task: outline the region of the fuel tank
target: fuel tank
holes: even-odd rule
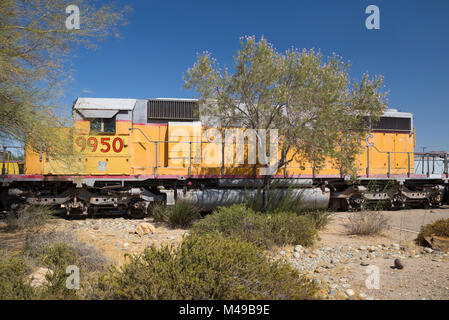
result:
[[[203,209],[209,210],[221,206],[229,206],[233,204],[243,203],[245,200],[253,198],[259,192],[255,189],[209,189],[201,190],[199,189],[187,190],[177,189],[177,199],[190,201]],[[280,189],[270,189],[270,197],[274,197],[277,198],[290,191],[292,197],[301,197],[302,201],[301,202],[304,209],[328,209],[330,198],[330,190],[326,187],[324,191],[320,188],[315,188],[310,188]]]

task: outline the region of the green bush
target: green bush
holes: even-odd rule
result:
[[[249,196],[246,192],[245,197],[245,205],[249,208],[256,212],[262,212],[268,214],[276,214],[282,212],[295,212],[297,215],[306,216],[312,219],[316,228],[321,229],[325,227],[331,220],[331,213],[323,210],[308,210],[303,207],[303,196],[302,191],[298,191],[298,189],[292,188],[283,189],[277,188],[277,184],[273,182],[268,193],[268,202],[265,209],[263,209],[262,202],[263,193],[261,188],[258,188],[254,196]]]
[[[302,193],[297,191],[293,188],[281,189],[277,188],[277,184],[273,183],[270,187],[267,197],[267,203],[265,209],[263,207],[263,190],[259,187],[256,191],[255,196],[248,196],[246,192],[245,197],[245,203],[247,207],[257,212],[277,213],[278,212],[292,212],[299,213],[303,211]]]
[[[168,219],[168,207],[164,204],[162,202],[158,202],[154,204],[153,204],[151,208],[151,211],[150,216],[154,218],[152,219],[156,222],[166,222]]]
[[[273,241],[277,245],[296,245],[311,246],[318,237],[317,231],[312,220],[305,216],[299,216],[295,213],[287,212],[281,212],[279,213],[267,218],[267,227],[269,227],[269,233]]]
[[[45,248],[43,254],[39,260],[40,264],[49,268],[52,272],[47,273],[46,277],[47,283],[37,287],[31,285],[32,278],[30,277],[32,269],[27,260],[23,255],[6,258],[6,256],[0,257],[0,299],[12,299],[17,300],[28,299],[79,299],[79,290],[71,290],[66,287],[66,280],[68,276],[65,272],[68,265],[79,265],[79,261],[73,250],[64,244],[55,244],[54,246]]]
[[[66,282],[68,276],[66,273],[66,268],[70,265],[78,266],[81,270],[80,261],[75,252],[75,250],[64,243],[57,243],[52,246],[44,248],[41,258],[42,263],[54,272],[46,276],[48,282],[41,289],[40,299],[77,299],[79,298],[77,290],[73,289],[67,289]]]
[[[175,228],[179,227],[184,228],[190,227],[193,221],[200,217],[199,208],[190,202],[181,200],[178,200],[175,205],[171,206],[167,206],[162,203],[158,203],[154,204],[151,211],[151,215],[155,222],[164,222],[168,223],[170,227]]]
[[[107,262],[97,249],[80,242],[73,238],[70,234],[62,232],[54,233],[37,233],[30,236],[26,239],[24,251],[19,255],[7,258],[5,255],[0,256],[0,299],[78,299],[86,297],[86,291],[83,284],[89,285],[88,279],[96,272],[104,271],[104,267]],[[68,276],[65,269],[70,265],[74,265],[78,267],[80,271],[80,278],[81,290],[71,289],[67,288],[66,283]],[[34,287],[31,284],[32,279],[30,277],[32,270],[39,267],[45,267],[51,270],[45,277],[47,281],[40,286]]]
[[[28,277],[28,273],[31,271],[23,257],[15,257],[7,258],[3,252],[0,256],[0,300],[26,300],[35,298],[35,292],[31,285],[31,281]]]
[[[142,255],[131,257],[131,260],[119,269],[111,268],[107,274],[100,276],[93,286],[93,298],[108,299],[282,299],[311,299],[318,298],[316,285],[300,274],[286,263],[278,262],[270,262],[256,246],[238,239],[209,234],[201,236],[190,236],[185,238],[181,246],[176,249],[165,246],[159,249],[153,246],[145,250]]]
[[[420,233],[418,235],[417,240],[420,245],[427,245],[427,243],[424,238],[429,236],[434,235],[442,237],[449,237],[449,219],[441,219],[431,224],[427,224],[427,225],[421,227]]]
[[[193,227],[192,232],[199,235],[220,233],[226,236],[237,237],[262,247],[268,248],[274,245],[299,244],[305,246],[311,246],[317,238],[317,231],[311,219],[304,216],[299,216],[295,213],[281,212],[271,215],[257,213],[243,205],[234,205],[230,207],[220,207],[200,221]]]
[[[167,216],[169,226],[173,228],[179,227],[184,228],[190,227],[193,221],[200,217],[199,210],[195,205],[187,201],[177,201],[175,205],[171,207],[168,211],[168,218]]]
[[[297,214],[307,217],[311,219],[316,229],[320,230],[324,228],[332,219],[332,213],[328,211],[320,210],[314,210],[310,211],[303,211]]]

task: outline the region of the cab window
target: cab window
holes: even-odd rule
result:
[[[103,119],[103,132],[108,133],[115,133],[116,129],[116,124],[115,117],[111,118]]]
[[[112,118],[99,118],[91,119],[90,122],[90,132],[91,134],[102,133],[115,133],[116,129],[116,125],[115,116]]]

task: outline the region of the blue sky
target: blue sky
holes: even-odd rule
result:
[[[180,1],[120,0],[119,4],[130,4],[135,10],[129,17],[130,24],[122,29],[122,37],[118,39],[109,39],[95,51],[83,49],[76,50],[71,61],[74,80],[66,90],[63,102],[69,108],[77,97],[151,98],[156,97],[195,97],[195,93],[183,89],[182,75],[195,62],[197,54],[207,50],[223,65],[231,65],[233,56],[239,47],[239,37],[246,35],[264,36],[281,52],[290,47],[319,49],[327,56],[335,52],[351,64],[351,75],[355,81],[367,70],[371,75],[384,74],[386,87],[389,92],[389,107],[414,113],[417,136],[417,147],[426,147],[430,150],[449,150],[449,0],[284,0],[271,1],[257,0],[225,1],[203,0]],[[380,30],[367,30],[365,26],[365,8],[372,3],[380,8]]]

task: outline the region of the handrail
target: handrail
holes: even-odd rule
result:
[[[370,175],[370,146],[379,153],[386,154],[388,157],[388,163],[387,176],[390,177],[391,175],[391,154],[407,154],[407,176],[410,177],[411,175],[411,154],[424,157],[427,156],[431,156],[435,157],[437,156],[444,157],[445,161],[444,166],[444,174],[448,179],[449,173],[447,160],[448,158],[447,153],[425,153],[425,154],[408,151],[383,151],[378,149],[374,144],[369,142],[369,139],[373,136],[368,136],[366,140],[367,155],[367,159],[366,176],[369,177]],[[189,143],[189,161],[188,174],[190,178],[192,169],[191,159],[192,155],[192,143],[209,143],[222,144],[224,145],[225,141],[218,142],[210,141],[186,141],[154,140],[150,140],[140,128],[130,128],[130,130],[138,130],[142,133],[149,143],[155,143],[156,150],[155,153],[155,175],[157,175],[157,143]],[[430,168],[429,159],[427,159],[428,165],[427,176],[430,176]],[[224,160],[222,159],[221,168],[222,168],[222,175],[224,175]],[[315,169],[312,165],[313,174],[315,177]],[[286,172],[287,166],[284,169],[284,176],[286,176]],[[224,157],[224,150],[222,150],[223,153],[222,157]],[[424,167],[423,170],[424,173]]]

